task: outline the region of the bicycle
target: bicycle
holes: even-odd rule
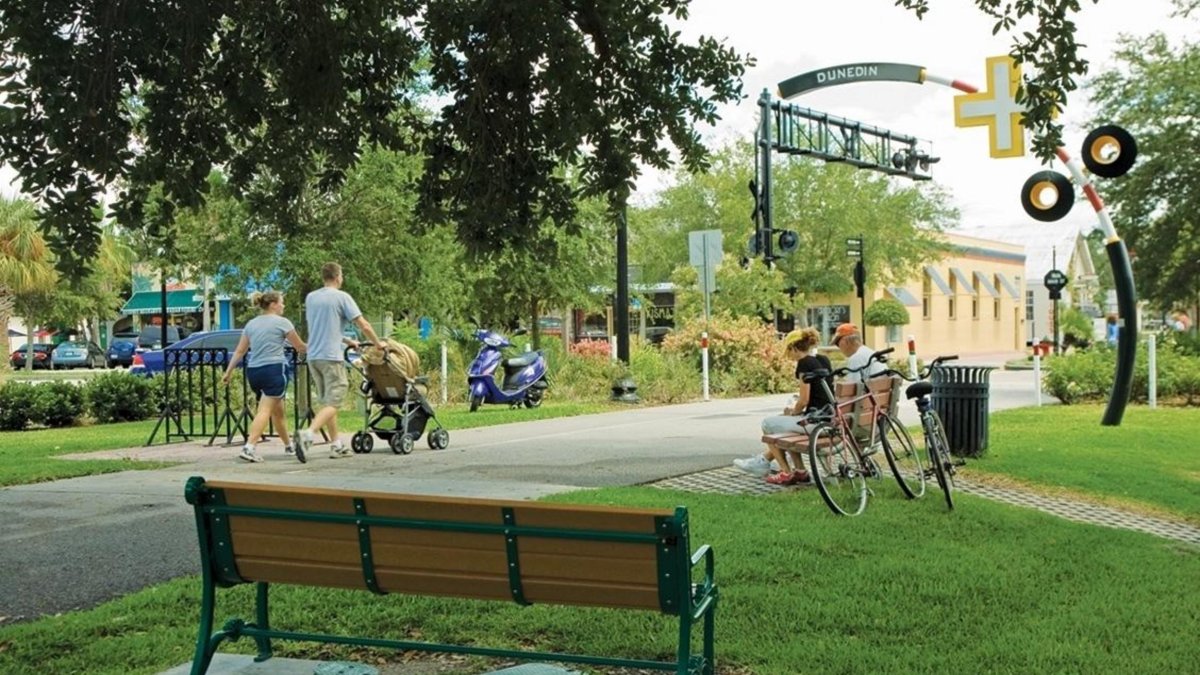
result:
[[[806,375],[805,381],[822,387],[830,400],[835,401],[830,412],[810,431],[808,442],[809,464],[813,481],[827,506],[837,515],[856,516],[864,511],[870,492],[866,478],[882,479],[882,471],[872,457],[877,446],[881,447],[890,468],[905,495],[911,499],[924,494],[925,476],[920,457],[903,426],[889,414],[873,383],[868,381],[865,392],[846,400],[837,400],[829,386],[830,378],[861,372],[875,362],[886,362],[885,356],[895,350],[890,348],[873,353],[867,365],[857,369],[841,368],[831,372],[822,370]],[[865,451],[854,433],[855,422],[870,430]],[[870,409],[863,412],[858,410],[860,402]],[[864,413],[869,423],[861,424]],[[889,377],[889,403],[892,385]]]
[[[948,508],[952,510],[954,506],[953,496],[956,467],[965,465],[965,461],[953,459],[950,453],[949,443],[940,417],[933,407],[929,397],[932,391],[932,384],[927,380],[935,369],[944,363],[958,359],[957,355],[937,357],[914,379],[896,371],[889,372],[913,383],[906,388],[905,393],[907,400],[914,400],[920,415],[923,433],[930,466],[927,472],[933,475],[943,493]]]

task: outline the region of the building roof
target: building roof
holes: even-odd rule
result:
[[[1026,279],[1040,279],[1054,267],[1054,256],[1057,251],[1057,265],[1060,270],[1069,270],[1073,253],[1081,254],[1078,263],[1086,274],[1094,274],[1094,267],[1083,236],[1095,228],[1095,216],[1091,213],[1091,221],[1086,222],[1078,216],[1051,223],[1032,221],[1008,224],[1001,226],[978,227],[965,226],[953,232],[970,236],[984,237],[1016,244],[1024,244],[1026,256]]]

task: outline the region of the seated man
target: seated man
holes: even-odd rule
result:
[[[874,351],[864,344],[861,334],[856,325],[849,323],[843,323],[836,329],[832,342],[848,360],[846,366],[850,370],[860,370],[856,373],[851,373],[848,377],[850,381],[864,384],[870,379],[884,372],[887,368],[886,364],[876,361],[870,361]]]
[[[762,422],[761,429],[764,434],[793,433],[807,433],[809,425],[806,415],[826,409],[831,404],[823,387],[808,384],[803,378],[805,374],[821,370],[829,371],[832,367],[827,357],[812,353],[821,338],[814,328],[791,331],[784,339],[786,356],[797,359],[795,375],[799,381],[797,395],[791,405],[785,407],[782,415],[767,417]],[[768,483],[779,485],[790,485],[809,481],[809,477],[798,457],[795,457],[795,470],[789,465],[788,454],[775,444],[767,443],[763,454],[733,461],[737,468],[759,476],[765,476]],[[779,466],[779,473],[769,476],[772,460]]]

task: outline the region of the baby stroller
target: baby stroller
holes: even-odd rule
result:
[[[363,429],[355,433],[351,441],[351,448],[356,453],[371,453],[374,445],[373,435],[388,443],[395,454],[409,454],[431,420],[436,427],[427,434],[427,443],[431,449],[445,449],[449,443],[449,432],[441,425],[426,395],[428,377],[417,377],[419,362],[416,353],[404,344],[388,339],[381,345],[365,345],[360,358],[350,362],[364,377],[360,390],[366,400]]]

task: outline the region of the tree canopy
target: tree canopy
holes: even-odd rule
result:
[[[428,160],[421,201],[426,219],[451,218],[462,239],[477,249],[496,250],[538,230],[546,216],[570,226],[575,197],[553,170],[567,162],[582,165],[585,191],[610,194],[629,185],[639,163],[666,167],[672,145],[689,168],[703,167],[705,152],[693,125],[715,121],[715,105],[740,97],[740,77],[748,60],[706,37],[689,44],[668,22],[687,17],[687,3],[674,0],[543,0],[471,2],[438,0],[346,0],[323,2],[110,2],[106,0],[9,0],[0,9],[0,96],[0,148],[22,177],[24,189],[44,206],[39,215],[62,270],[78,271],[95,254],[100,234],[91,212],[106,186],[122,187],[114,212],[123,228],[147,231],[168,243],[175,212],[202,203],[212,169],[223,166],[235,195],[264,178],[275,184],[268,198],[249,202],[290,228],[288,204],[302,197],[309,175],[318,174],[321,188],[335,187],[358,158],[363,142],[393,149],[420,143]],[[432,123],[418,111],[415,100],[429,87],[449,102]],[[146,203],[157,189],[155,209]]]
[[[1142,38],[1124,38],[1114,56],[1119,66],[1099,75],[1088,87],[1099,112],[1092,125],[1115,123],[1127,129],[1137,141],[1139,159],[1126,176],[1106,180],[1103,187],[1119,231],[1126,240],[1134,257],[1133,269],[1139,295],[1166,309],[1176,305],[1200,306],[1200,170],[1194,154],[1200,143],[1200,43],[1190,42],[1174,48],[1162,33]]]

